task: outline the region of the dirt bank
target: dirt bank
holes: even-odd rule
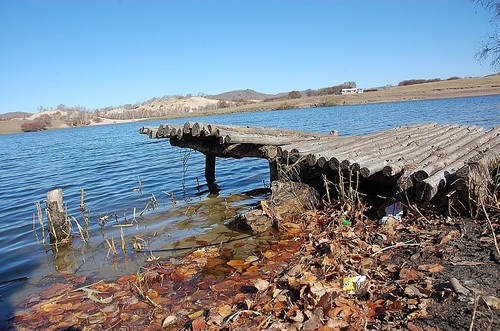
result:
[[[362,104],[405,101],[479,96],[500,94],[500,74],[491,76],[476,78],[469,78],[413,85],[398,87],[386,87],[368,90],[361,94],[349,95],[333,95],[319,96],[297,99],[289,99],[266,102],[262,102],[235,107],[218,109],[207,112],[173,113],[167,118],[189,117],[209,115],[283,109],[300,108],[308,108],[328,106]],[[20,133],[23,120],[16,119],[9,121],[0,121],[0,134]],[[120,120],[103,119],[100,123],[92,121],[90,125],[99,125],[130,122],[148,119]],[[58,125],[48,128],[55,129],[69,127],[66,125]],[[192,104],[193,109],[196,108],[196,104]],[[116,111],[125,111],[117,109]]]

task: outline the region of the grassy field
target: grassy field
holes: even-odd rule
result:
[[[264,102],[260,102],[228,108],[221,108],[214,110],[199,112],[195,111],[191,113],[175,113],[158,119],[180,118],[181,117],[186,118],[198,116],[236,113],[262,111],[288,109],[308,108],[345,105],[379,103],[418,100],[452,98],[500,94],[500,74],[477,78],[467,78],[404,86],[399,87],[395,86],[372,89],[361,94],[345,95],[327,95],[296,99],[287,99]],[[22,132],[21,129],[22,120],[13,120],[11,121],[0,121],[0,134],[17,133]],[[124,122],[129,122],[133,120],[105,120],[102,124]],[[62,128],[59,126],[48,129]],[[150,118],[143,120],[153,120]]]
[[[376,90],[353,95],[330,95],[309,97],[307,98],[282,100],[266,102],[261,102],[233,107],[214,110],[208,112],[195,112],[188,114],[172,115],[163,119],[209,115],[274,110],[322,107],[344,105],[377,103],[434,99],[439,99],[461,97],[465,97],[500,94],[500,74],[491,76],[476,78],[469,78],[420,84],[405,86],[382,87]]]

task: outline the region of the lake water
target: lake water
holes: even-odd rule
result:
[[[142,125],[158,125],[165,122],[184,123],[187,119],[100,126],[0,136],[0,241],[2,249],[0,256],[0,319],[4,320],[28,294],[35,293],[68,274],[82,275],[92,279],[111,279],[124,274],[135,273],[150,254],[133,252],[134,242],[153,250],[179,246],[183,247],[196,246],[196,240],[221,241],[238,235],[225,227],[224,222],[235,213],[250,207],[266,196],[262,189],[269,185],[268,161],[257,159],[217,159],[217,191],[209,192],[204,179],[204,157],[200,153],[170,146],[168,139],[153,140],[137,132]],[[364,134],[397,126],[435,121],[441,124],[450,123],[481,126],[486,129],[500,125],[500,95],[479,97],[305,109],[211,116],[188,120],[224,124],[270,126],[327,133],[334,129],[339,130],[341,135]],[[62,188],[69,215],[83,223],[80,207],[80,188],[85,190],[85,205],[90,213],[89,244],[84,244],[76,234],[72,249],[55,252],[41,241],[41,229],[36,214],[35,202],[43,202],[46,192],[55,188]],[[116,256],[110,253],[104,238],[115,241],[118,252]],[[109,216],[103,228],[99,223],[98,216]],[[154,253],[161,258],[168,258],[170,253]],[[24,276],[29,278],[14,282],[7,282]],[[125,245],[125,255],[121,248],[122,237]]]

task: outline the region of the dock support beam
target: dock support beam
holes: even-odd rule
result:
[[[279,180],[278,164],[276,158],[275,159],[271,159],[269,160],[270,178],[270,182],[277,181]]]
[[[208,184],[211,184],[215,183],[215,172],[216,160],[216,156],[212,154],[205,154],[205,177]]]

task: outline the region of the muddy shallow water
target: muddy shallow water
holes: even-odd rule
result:
[[[257,159],[217,160],[217,190],[210,192],[203,181],[204,158],[201,154],[169,146],[168,140],[151,140],[137,132],[142,125],[159,125],[165,121],[157,121],[0,136],[0,237],[3,252],[0,256],[0,310],[4,319],[30,293],[35,292],[53,282],[53,277],[73,273],[91,277],[108,279],[135,272],[146,260],[151,258],[151,253],[135,253],[133,245],[139,243],[147,250],[195,246],[197,241],[223,241],[241,235],[230,230],[223,224],[235,213],[249,208],[267,195],[263,189],[269,185],[267,161]],[[328,133],[335,128],[343,135],[367,133],[403,125],[435,121],[442,123],[474,124],[487,128],[500,125],[500,96],[320,108],[227,115],[189,119],[224,124],[273,126]],[[90,213],[89,244],[84,244],[76,235],[72,249],[55,251],[41,243],[40,226],[35,218],[38,240],[33,229],[34,202],[43,201],[46,192],[57,187],[63,188],[69,215],[81,222],[80,201],[80,189],[85,189],[85,204]],[[106,239],[115,244],[117,255],[110,252]],[[107,219],[102,229],[99,223],[99,215]],[[170,252],[152,253],[168,259]],[[18,282],[2,283],[20,278]],[[168,121],[182,123],[183,119]],[[121,247],[123,241],[126,255]]]

